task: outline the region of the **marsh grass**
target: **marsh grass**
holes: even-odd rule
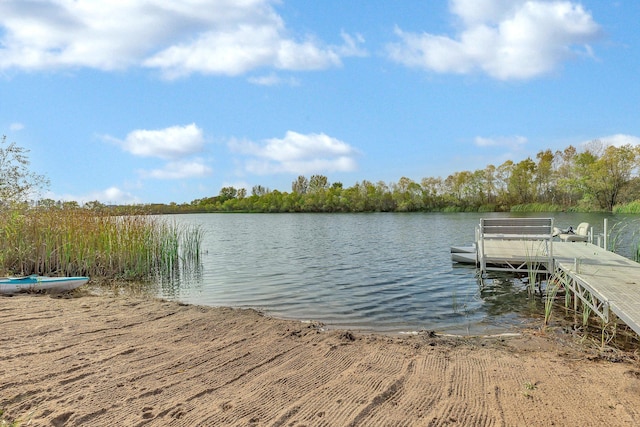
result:
[[[512,206],[510,209],[511,212],[528,212],[532,213],[555,212],[561,212],[564,210],[562,206],[554,204],[548,203],[529,203],[527,204],[521,204]]]
[[[539,279],[540,267],[539,263],[535,262],[527,262],[527,290],[530,295],[535,295],[536,285],[539,285]]]
[[[527,289],[530,295],[534,295],[536,290],[536,285],[541,292],[541,282],[540,278],[548,273],[543,268],[542,262],[539,258],[544,258],[545,249],[541,245],[536,248],[534,244],[525,243],[526,260],[528,283]]]
[[[560,282],[557,278],[551,277],[547,282],[545,291],[544,304],[544,324],[543,329],[549,325],[551,317],[552,311],[553,306],[555,301],[556,295],[560,287]]]
[[[634,201],[629,203],[615,206],[613,210],[614,213],[627,214],[636,214],[640,213],[640,201]]]
[[[605,249],[607,249],[615,252],[617,248],[619,248],[625,240],[628,233],[628,229],[631,227],[631,223],[627,221],[622,221],[613,225],[610,231],[609,236],[609,247]]]
[[[202,230],[198,228],[181,227],[160,217],[138,216],[112,216],[84,209],[24,209],[5,212],[0,216],[0,268],[6,274],[26,275],[35,274],[50,276],[82,276],[115,278],[129,280],[146,280],[158,274],[168,274],[183,264],[198,264],[200,260],[200,247],[202,240]]]
[[[615,224],[614,224],[609,233],[608,246],[608,250],[628,256],[637,262],[640,262],[640,220],[635,218],[633,219],[626,219]],[[625,253],[628,247],[629,253]]]
[[[569,278],[566,272],[555,272],[546,282],[544,297],[544,322],[542,330],[546,331],[550,326],[554,306],[562,311],[557,316],[557,326],[565,331],[577,336],[582,344],[595,344],[601,352],[608,352],[614,349],[625,352],[632,351],[636,352],[640,343],[638,335],[627,325],[619,322],[612,312],[609,322],[605,322],[602,318],[593,311],[589,305],[578,301],[574,308],[569,307],[576,297],[569,289]],[[589,295],[588,300],[592,303]]]

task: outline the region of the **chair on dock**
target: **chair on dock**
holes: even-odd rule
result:
[[[559,235],[560,239],[566,242],[587,242],[589,238],[589,232],[590,224],[585,222],[579,224],[574,233],[563,233]]]
[[[487,218],[482,219],[477,234],[478,261],[482,272],[489,270],[498,270],[516,272],[526,272],[531,269],[537,270],[542,267],[548,271],[553,267],[553,251],[552,247],[553,231],[553,218]]]

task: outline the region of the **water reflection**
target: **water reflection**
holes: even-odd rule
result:
[[[542,306],[540,293],[535,289],[533,295],[528,284],[521,279],[511,274],[505,273],[492,273],[486,277],[478,280],[480,296],[484,303],[484,308],[488,316],[493,317],[497,317],[512,313],[518,313],[527,316],[537,314]]]
[[[164,298],[171,299],[178,299],[186,291],[196,291],[203,286],[203,277],[204,267],[200,259],[194,260],[181,259],[179,264],[157,271],[154,280],[157,288],[157,292]]]

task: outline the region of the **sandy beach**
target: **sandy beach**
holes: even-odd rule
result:
[[[84,295],[66,298],[32,294],[0,298],[1,345],[0,362],[0,406],[5,420],[32,426],[420,426],[551,426],[640,426],[640,366],[637,357],[621,357],[616,353],[598,353],[551,333],[531,330],[514,337],[452,338],[426,333],[414,336],[389,336],[346,331],[325,331],[320,324],[272,319],[252,310],[191,306],[145,298]]]

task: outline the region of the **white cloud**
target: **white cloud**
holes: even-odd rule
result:
[[[175,126],[157,130],[135,130],[131,132],[122,140],[109,136],[104,136],[103,139],[121,146],[124,150],[136,156],[161,158],[169,161],[161,168],[150,170],[140,170],[139,174],[143,178],[169,180],[173,180],[207,176],[212,174],[212,168],[208,166],[204,160],[200,158],[186,159],[194,154],[204,150],[204,138],[202,129],[193,124],[183,126]]]
[[[208,166],[200,159],[196,159],[191,161],[183,161],[169,162],[161,169],[156,169],[149,171],[142,171],[140,172],[143,178],[163,179],[181,179],[207,176],[212,174],[212,169]]]
[[[526,137],[520,136],[506,136],[490,138],[482,137],[477,136],[474,141],[477,146],[482,147],[506,147],[513,150],[517,150],[523,147],[528,141]]]
[[[25,128],[24,124],[16,122],[10,124],[9,128],[11,131],[15,131],[15,132],[23,130]]]
[[[204,139],[202,130],[193,123],[185,126],[175,126],[157,130],[135,130],[129,133],[123,141],[109,136],[103,138],[119,145],[125,150],[137,156],[148,157],[156,157],[164,159],[175,159],[182,158],[201,151],[204,146]]]
[[[98,200],[104,203],[121,204],[130,204],[139,203],[139,199],[135,196],[116,187],[109,187],[107,189],[89,194],[87,198],[88,201]]]
[[[250,83],[263,86],[274,86],[284,84],[291,86],[299,86],[299,81],[294,78],[290,78],[286,79],[279,76],[275,74],[270,74],[264,76],[254,77],[250,77],[248,80]]]
[[[104,70],[124,69],[135,65],[159,69],[168,79],[184,76],[192,73],[238,75],[257,68],[268,67],[287,70],[313,70],[340,65],[342,57],[364,54],[359,46],[362,38],[343,35],[343,44],[339,46],[327,46],[313,39],[297,40],[290,36],[282,19],[272,7],[278,0],[142,0],[121,1],[105,0],[41,0],[37,2],[26,2],[22,0],[3,0],[0,4],[0,69],[16,68],[34,70],[73,67],[86,67]]]
[[[640,145],[640,137],[630,135],[620,134],[613,135],[607,136],[600,138],[603,144],[608,145],[612,145],[618,147],[626,145]]]
[[[451,12],[460,18],[466,25],[470,26],[487,22],[493,24],[500,23],[501,17],[506,14],[511,13],[521,7],[526,2],[523,0],[450,0],[450,8]]]
[[[261,175],[272,173],[290,173],[303,174],[339,171],[353,171],[358,167],[355,158],[358,154],[358,151],[344,142],[321,133],[304,135],[293,131],[288,131],[283,139],[272,138],[261,143],[233,140],[228,144],[232,151],[246,155],[250,157],[246,162],[246,168],[249,172]]]
[[[54,200],[67,201],[75,201],[82,204],[96,200],[104,204],[116,204],[120,205],[125,204],[136,204],[140,203],[140,199],[137,197],[114,186],[113,186],[106,189],[95,191],[82,195],[71,195],[67,194],[63,195],[58,195],[49,192],[43,197]]]
[[[591,47],[587,44],[599,37],[600,29],[589,12],[579,4],[567,1],[529,0],[450,0],[450,11],[461,20],[461,30],[455,38],[442,35],[409,33],[397,28],[396,33],[400,41],[387,46],[388,55],[393,60],[407,66],[443,73],[467,74],[479,70],[494,78],[502,80],[533,78],[553,71],[565,60],[581,55],[591,56]]]

